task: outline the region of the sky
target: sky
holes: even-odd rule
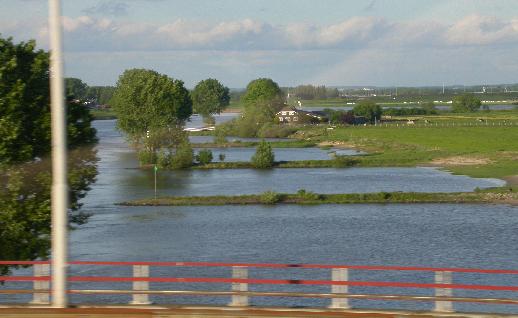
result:
[[[424,86],[518,83],[518,0],[218,0],[62,0],[66,76],[79,78],[91,85],[115,85],[120,74],[126,69],[135,68],[151,69],[183,81],[191,89],[202,79],[215,78],[230,88],[244,88],[248,82],[259,77],[271,78],[282,86],[305,84],[336,86]],[[0,0],[0,37],[12,37],[17,42],[35,39],[39,48],[48,50],[47,0]]]

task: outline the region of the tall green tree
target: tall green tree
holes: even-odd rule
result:
[[[81,100],[86,98],[86,94],[89,86],[80,79],[76,78],[65,78],[65,89],[66,95]]]
[[[378,105],[372,101],[368,100],[363,100],[359,102],[358,103],[352,110],[355,116],[362,116],[366,118],[369,122],[374,123],[376,119],[377,120],[381,119],[382,112],[382,108]]]
[[[476,97],[472,94],[464,94],[462,95],[456,96],[453,100],[452,107],[452,111],[455,112],[461,113],[462,112],[475,112],[479,110],[482,104],[481,105],[481,100]]]
[[[247,106],[252,106],[262,102],[268,102],[273,100],[282,98],[282,92],[277,83],[271,79],[267,78],[260,78],[250,82],[247,86],[245,94],[241,97],[241,101]]]
[[[35,49],[36,45],[34,41],[24,42],[16,44],[10,39],[0,39],[0,181],[3,185],[0,189],[0,260],[28,260],[48,257],[50,242],[50,220],[51,162],[48,157],[51,148],[50,144],[49,65],[49,56],[47,52]],[[86,195],[90,185],[95,179],[97,158],[91,146],[96,142],[95,131],[90,125],[92,119],[85,107],[78,103],[71,103],[67,109],[69,154],[69,171],[68,175],[70,204],[70,225],[85,222],[86,216],[78,211],[80,205],[79,200]],[[0,274],[7,272],[8,267],[0,267]]]
[[[275,158],[274,153],[270,144],[263,139],[259,144],[256,150],[256,153],[252,156],[251,160],[253,167],[261,169],[270,168],[273,166]]]
[[[137,145],[146,144],[146,139],[151,138],[153,134],[162,133],[166,130],[180,129],[184,122],[192,115],[192,102],[188,91],[181,80],[173,79],[151,70],[139,69],[131,69],[124,72],[119,78],[116,90],[112,99],[112,106],[118,117],[117,126]],[[156,150],[154,146],[152,151]]]
[[[245,94],[241,97],[241,101],[244,103],[245,109],[241,118],[235,122],[235,133],[243,137],[252,137],[257,136],[258,131],[262,128],[263,125],[274,122],[275,114],[284,106],[284,102],[282,92],[277,83],[270,79],[265,78],[261,78],[252,81],[248,84]]]
[[[35,50],[36,43],[32,41],[14,44],[10,38],[6,39],[0,38],[0,163],[7,164],[31,160],[36,157],[42,156],[50,151],[50,137],[49,133],[50,125],[49,98],[49,84],[48,53],[41,50]]]
[[[191,93],[194,111],[202,115],[205,119],[210,118],[214,114],[218,114],[226,108],[229,104],[230,98],[229,89],[221,84],[217,79],[210,79],[203,80],[199,82]]]

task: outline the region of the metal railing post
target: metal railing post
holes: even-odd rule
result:
[[[248,279],[248,267],[234,266],[232,268],[232,278],[241,279]],[[237,295],[233,295],[231,301],[230,306],[243,307],[249,305],[249,301],[248,296]],[[232,291],[248,291],[248,283],[232,283]]]
[[[452,272],[448,271],[435,271],[435,284],[452,284]],[[453,305],[451,301],[441,301],[439,300],[435,302],[435,311],[442,312],[453,312]],[[435,296],[452,296],[452,289],[448,288],[435,288]]]
[[[39,304],[50,304],[50,281],[33,281],[33,290],[40,290],[43,292],[39,293],[37,292],[33,294],[33,300],[29,303],[38,305]],[[35,264],[33,267],[34,277],[50,277],[50,264]]]
[[[149,300],[149,294],[133,294],[132,300],[129,304],[136,305],[148,305],[152,303]],[[149,277],[149,265],[133,265],[133,277]],[[149,291],[149,282],[145,281],[134,281],[132,285],[134,291]]]
[[[332,281],[348,281],[348,268],[333,268],[331,273]],[[332,298],[330,308],[348,309],[350,308],[348,298]],[[331,285],[331,292],[334,293],[344,294],[348,293],[348,285]]]

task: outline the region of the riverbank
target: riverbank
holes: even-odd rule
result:
[[[332,194],[319,194],[300,190],[296,194],[278,193],[269,191],[261,194],[249,195],[225,196],[179,196],[163,197],[155,199],[147,199],[135,200],[119,203],[119,205],[130,206],[179,206],[202,205],[233,205],[282,204],[375,204],[412,203],[471,203],[494,204],[505,204],[518,205],[518,190],[508,187],[490,189],[472,192],[440,193],[398,192],[360,193]]]

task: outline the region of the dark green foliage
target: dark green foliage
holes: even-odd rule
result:
[[[202,149],[204,150],[200,150],[196,156],[196,161],[200,164],[204,165],[212,162],[213,158],[213,156],[212,151],[207,149]]]
[[[34,41],[24,42],[15,45],[11,39],[0,39],[0,163],[13,163],[31,160],[36,157],[42,156],[50,151],[50,128],[49,85],[49,54],[41,50],[35,51],[36,45]]]
[[[141,69],[126,70],[120,77],[117,84],[117,88],[112,99],[112,106],[116,112],[118,118],[117,125],[134,143],[141,144],[146,142],[146,134],[148,131],[152,134],[157,130],[178,128],[192,113],[192,103],[188,92],[183,85],[182,81],[169,78],[154,71]]]
[[[378,122],[381,118],[382,113],[382,109],[380,106],[369,100],[362,100],[354,107],[352,111],[353,111],[354,115],[357,116],[365,117],[369,122],[374,123],[376,119]]]
[[[274,162],[274,154],[270,144],[263,140],[259,144],[257,148],[256,153],[252,156],[251,161],[253,166],[256,168],[264,169],[265,168],[270,168],[273,166]]]
[[[70,100],[67,106],[67,117],[68,137],[67,141],[69,146],[73,147],[77,145],[93,144],[97,142],[96,132],[95,128],[91,128],[91,124],[93,117],[87,107],[80,103]]]
[[[268,102],[272,100],[280,98],[282,96],[282,92],[279,87],[277,83],[272,80],[268,78],[260,78],[250,82],[247,86],[245,94],[241,98],[245,105],[245,107],[264,101]]]
[[[244,103],[245,109],[241,117],[226,124],[225,126],[230,128],[228,132],[241,137],[257,137],[260,129],[266,124],[274,122],[275,115],[284,105],[282,96],[282,92],[277,84],[270,79],[261,78],[250,82],[244,95],[242,96],[241,101]]]
[[[157,163],[157,160],[159,156],[156,152],[148,150],[149,149],[142,149],[138,151],[138,157],[140,164],[145,165],[149,164],[153,164]],[[161,152],[158,154],[162,154]]]
[[[106,105],[110,104],[110,101],[116,89],[115,87],[111,86],[92,86],[87,88],[86,95],[86,99],[91,100],[99,104],[100,105]]]
[[[176,148],[176,152],[172,155],[169,168],[174,169],[181,169],[190,168],[193,163],[193,151],[191,146],[188,142],[184,142]]]
[[[220,153],[219,156],[219,161],[224,162],[226,157],[227,156],[223,153]]]
[[[229,89],[221,84],[217,79],[210,79],[203,80],[199,82],[191,93],[194,111],[207,118],[214,114],[218,114],[228,106],[230,100]]]
[[[66,96],[76,99],[82,100],[86,98],[86,94],[89,86],[80,79],[76,78],[65,78],[65,92]]]
[[[355,119],[354,115],[352,111],[336,110],[335,110],[327,108],[322,111],[326,114],[329,123],[334,124],[353,124],[355,123]]]
[[[481,100],[476,97],[472,94],[462,94],[464,95],[457,96],[453,99],[452,110],[454,112],[459,112],[457,113],[466,112],[474,112],[479,110],[481,106]]]
[[[48,157],[50,150],[49,60],[48,52],[36,51],[34,41],[14,45],[11,39],[0,39],[0,181],[3,186],[0,189],[0,259],[21,260],[31,260],[37,258],[46,258],[48,254],[51,215],[50,210],[51,173],[51,163]],[[70,207],[69,220],[71,225],[84,223],[88,216],[77,212],[80,206],[79,201],[87,192],[97,173],[96,166],[97,159],[95,151],[89,146],[96,142],[95,129],[91,128],[91,117],[84,105],[69,102],[67,115],[68,125],[68,142],[70,150],[68,156],[68,172]],[[0,273],[5,273],[7,268],[0,268]]]

